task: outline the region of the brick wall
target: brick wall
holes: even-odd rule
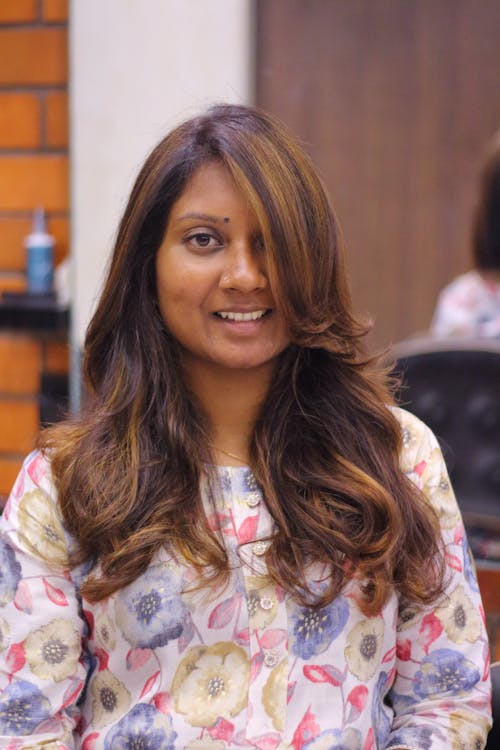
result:
[[[56,237],[55,262],[60,262],[68,253],[69,223],[67,77],[67,31],[68,13],[67,0],[0,0],[0,291],[25,289],[23,237],[30,231],[32,210],[40,206],[46,209],[49,231]],[[68,350],[66,341],[52,341],[29,331],[15,332],[0,328],[0,501],[9,491],[23,456],[33,448],[39,424],[38,396],[42,371],[68,372]]]

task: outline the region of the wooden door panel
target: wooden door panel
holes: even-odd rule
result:
[[[371,346],[385,345],[428,327],[438,290],[454,276],[468,267],[470,225],[482,147],[500,125],[500,3],[493,0],[338,0],[259,0],[257,7],[257,103],[281,117],[303,141],[328,186],[346,238],[355,309],[372,314],[377,323]]]

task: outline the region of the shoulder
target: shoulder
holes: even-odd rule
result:
[[[462,523],[461,516],[449,477],[446,465],[437,438],[429,427],[417,417],[404,409],[393,407],[393,412],[400,423],[402,432],[402,446],[400,458],[401,469],[412,483],[420,490],[427,501],[436,511],[442,530],[452,530],[456,528]]]
[[[9,496],[6,508],[7,513],[13,506],[17,506],[26,493],[33,492],[43,493],[48,498],[55,504],[57,501],[57,494],[52,475],[49,456],[39,450],[35,450],[26,457]]]
[[[411,472],[423,461],[428,460],[437,447],[439,448],[438,442],[433,432],[425,423],[412,413],[400,407],[392,406],[390,408],[400,425],[402,442],[402,447],[400,459],[401,467],[405,473]]]
[[[25,460],[12,489],[0,521],[0,532],[11,545],[36,557],[42,558],[56,565],[65,567],[68,562],[69,547],[72,542],[64,527],[50,465],[50,457],[40,451],[34,451]]]
[[[467,295],[484,292],[485,283],[479,273],[475,270],[472,270],[457,277],[444,287],[440,295],[441,298],[446,299],[460,299],[462,296]]]
[[[33,450],[25,459],[12,490],[10,499],[16,497],[22,492],[25,487],[29,486],[33,488],[37,488],[52,495],[56,494],[51,469],[50,458],[48,454],[39,450]]]

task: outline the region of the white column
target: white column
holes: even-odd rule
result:
[[[250,103],[253,99],[253,0],[70,0],[70,113],[72,310],[72,349],[75,353],[72,379],[79,381],[78,355],[100,289],[118,221],[138,170],[148,152],[173,125],[214,103],[221,101]],[[74,395],[79,389],[78,381],[73,388]]]

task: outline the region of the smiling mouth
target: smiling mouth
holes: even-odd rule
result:
[[[267,316],[272,312],[270,308],[245,313],[239,312],[215,312],[214,315],[220,319],[239,322],[254,321],[261,319]]]

